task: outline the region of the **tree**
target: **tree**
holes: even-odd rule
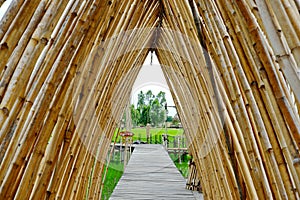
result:
[[[143,92],[144,91],[140,91],[140,93],[138,95],[138,101],[137,106],[138,108],[142,108],[145,104],[145,96]]]
[[[160,115],[162,108],[161,110],[161,106],[157,98],[152,102],[151,109],[151,114],[150,112],[151,117],[151,121],[154,126],[157,126],[159,124],[160,120]]]
[[[145,126],[149,123],[151,122],[150,119],[150,105],[144,105],[142,109],[140,118],[139,123]]]
[[[137,106],[136,110],[133,104],[131,107],[131,112],[133,124],[136,126],[138,125],[142,125],[146,126],[149,123],[153,125],[153,126],[157,126],[163,124],[165,120],[165,113],[164,104],[166,103],[165,92],[160,91],[157,95],[154,95],[152,91],[148,90],[145,94],[141,90],[138,94],[138,99]]]
[[[161,105],[162,106],[166,103],[165,92],[160,91],[156,96],[156,97]]]
[[[135,106],[132,104],[130,108],[131,110],[131,117],[133,126],[138,126],[140,117],[140,113],[138,109],[135,109]]]
[[[173,121],[173,117],[171,116],[167,116],[167,122],[172,122]]]
[[[155,94],[154,96],[151,90],[149,90],[146,92],[145,99],[147,103],[147,105],[151,105],[155,97]]]
[[[177,125],[181,122],[180,121],[178,114],[176,114],[173,119],[172,123],[173,125]]]

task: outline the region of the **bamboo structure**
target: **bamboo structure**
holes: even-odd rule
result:
[[[149,52],[156,52],[184,128],[205,199],[300,199],[300,166],[299,162],[300,132],[300,4],[298,0],[234,0],[230,1],[222,0],[128,0],[122,1],[100,0],[41,0],[23,1],[15,0],[11,4],[0,22],[0,199],[100,199],[105,159],[115,130],[130,98],[131,89],[145,59]]]
[[[202,192],[202,188],[201,187],[199,178],[200,174],[198,172],[197,174],[197,169],[194,162],[191,160],[189,163],[189,171],[186,184],[186,189],[188,189],[190,190]]]

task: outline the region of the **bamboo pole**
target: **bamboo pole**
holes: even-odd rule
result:
[[[15,70],[15,66],[16,66],[18,62],[24,63],[24,61],[19,61],[22,54],[32,34],[36,27],[40,22],[41,18],[43,17],[45,8],[46,6],[46,2],[44,1],[38,6],[37,10],[34,15],[33,20],[30,21],[18,44],[18,45],[15,50],[14,50],[12,59],[10,59],[6,66],[7,68],[2,76],[0,91],[0,99],[2,100],[3,95],[6,89],[5,86],[7,86],[10,81],[11,77]],[[31,53],[34,49],[30,49]],[[35,44],[31,45],[34,46],[34,45]]]
[[[0,41],[2,40],[6,32],[19,11],[19,10],[22,6],[24,2],[25,1],[19,0],[17,1],[12,1],[4,15],[0,23]]]
[[[269,128],[268,130],[270,130]]]
[[[0,3],[0,8],[3,4],[3,2],[4,4],[6,0],[1,0]]]
[[[54,79],[52,83],[50,81],[48,84],[43,90],[44,92],[45,90],[44,95],[42,98],[43,100],[38,103],[40,107],[37,108],[37,111],[35,119],[38,119],[44,115],[47,107],[46,107],[44,103],[49,102],[51,97],[49,98],[44,98],[47,97],[46,93],[50,93],[50,95],[53,89],[54,89],[52,84],[56,84],[54,83],[60,80],[59,76],[55,75],[53,72],[52,76]],[[21,167],[22,159],[23,161],[22,157],[26,154],[27,154],[26,150],[23,148],[28,148],[27,144],[28,144],[29,140],[25,140],[28,138],[29,139],[31,138],[30,134],[28,134],[24,141],[25,143],[18,149],[20,153],[17,152],[18,157],[14,158],[18,160],[13,161],[15,162],[17,166]],[[35,122],[30,125],[24,129],[27,133],[26,128],[28,128],[27,130],[31,130],[31,134],[34,134],[39,128],[41,121],[39,123]],[[75,33],[76,36],[71,39],[64,49],[64,53],[67,53],[66,48],[67,50],[68,45],[70,45],[69,48],[72,45],[76,46],[79,42],[77,38],[80,37],[80,34],[76,35]],[[56,71],[57,74],[61,74],[61,73],[63,69],[64,65],[60,64],[61,63],[57,61],[56,66],[59,66]],[[15,176],[8,176],[7,174],[5,182],[6,182],[8,183],[12,181],[10,179]],[[12,170],[12,173],[18,173],[18,168],[14,168],[14,169],[10,168],[9,170]],[[60,58],[64,57],[65,59],[69,59],[62,53]],[[8,185],[4,183],[5,187],[6,186]],[[8,189],[12,191],[12,188]],[[8,192],[7,192],[8,195],[10,193]],[[75,50],[73,47],[73,51]],[[3,190],[6,191],[6,189]],[[71,55],[73,54],[68,54]]]
[[[288,123],[295,139],[297,142],[299,148],[300,138],[300,128],[298,124],[296,124],[296,119],[293,112],[291,111],[290,107],[287,103],[286,97],[283,93],[281,84],[279,82],[278,77],[274,69],[271,58],[270,57],[265,46],[265,43],[262,37],[262,34],[254,27],[258,27],[257,26],[254,21],[253,17],[247,8],[244,2],[245,1],[238,1],[237,4],[241,10],[241,11],[244,15],[246,20],[245,20],[249,29],[252,33],[251,37],[253,41],[256,41],[256,49],[255,49],[258,53],[258,55],[266,69],[271,84],[274,92],[275,93],[277,102],[280,106],[280,108]]]
[[[22,124],[22,120],[24,122],[27,115],[34,101],[35,96],[40,89],[38,84],[34,86],[38,86],[31,89],[35,92],[31,93],[32,97],[27,97],[25,101],[21,101],[24,97],[20,92],[19,90],[17,94],[21,96],[20,97],[16,99],[7,95],[7,97],[1,105],[5,105],[4,102],[14,102],[13,112],[11,112],[11,113],[5,121],[5,124],[1,127],[0,134],[2,135],[6,135],[19,112],[18,110],[22,104],[23,103],[25,103],[26,109],[22,109],[28,111],[24,112],[23,113],[18,128],[16,129],[16,133],[15,136],[18,137],[19,131],[17,131],[20,127],[21,130],[23,126]],[[37,38],[41,38],[41,42],[39,43],[37,49],[33,52],[36,54],[31,58],[35,58],[30,62],[31,64],[26,69],[28,70],[26,76],[22,73],[20,74],[25,82],[28,81],[25,77],[27,77],[31,74],[28,75],[29,69],[33,69],[34,64],[33,64],[36,60],[38,56],[38,54],[46,44],[45,42],[49,39],[46,40],[42,39],[44,34],[44,37],[46,37],[45,32],[46,31],[42,29],[40,32],[35,33]],[[21,89],[27,86],[22,85],[18,85],[23,82],[18,81],[17,88]],[[14,90],[11,91],[17,92],[17,90],[14,84],[11,85],[14,87],[8,87]],[[11,149],[16,148],[15,145],[11,145]],[[16,76],[15,77],[17,82],[19,78],[20,77]],[[43,79],[39,81],[44,83],[44,79]],[[35,66],[35,68],[39,68],[39,66]],[[23,66],[19,66],[22,68],[23,70]],[[0,120],[0,123],[4,122]],[[18,139],[12,139],[16,141]],[[52,44],[49,44],[48,46],[48,47]],[[49,12],[50,16],[51,12]],[[39,85],[41,86],[42,83]]]
[[[177,89],[178,89],[178,88],[177,87]]]
[[[220,28],[219,26],[219,30],[222,30],[221,26]],[[247,148],[248,150],[249,148],[249,143]],[[220,20],[216,19],[215,22],[216,20],[216,22]],[[208,9],[211,10],[213,10],[213,8]],[[229,38],[225,36],[224,36],[224,38]],[[234,53],[229,54],[232,55],[234,55]],[[262,192],[259,194],[263,195]],[[253,176],[256,177],[260,177],[258,176]],[[229,51],[231,50],[229,49],[228,49]],[[248,154],[251,155],[251,154],[252,153]],[[213,15],[216,16],[218,15]],[[248,134],[251,135],[253,134]],[[247,88],[246,90],[248,90]],[[243,121],[245,121],[244,119]],[[252,148],[251,146],[250,148]],[[251,149],[250,151],[252,151]],[[266,187],[268,187],[267,185]],[[231,59],[232,59],[232,58],[231,57]],[[228,61],[227,60],[227,62],[228,62]],[[235,60],[235,62],[236,62],[236,61]],[[246,139],[246,138],[245,137],[245,139]],[[249,137],[249,139],[250,139],[250,138]],[[252,140],[253,140],[253,139],[252,138]]]
[[[62,110],[67,108],[66,103],[64,103],[65,99],[65,95],[70,97],[70,91],[72,91],[72,87],[69,88],[69,86],[76,70],[75,66],[72,66],[69,71],[65,78],[65,79],[62,83],[60,91],[58,91],[59,94],[58,99],[54,99],[54,102],[52,103],[53,107],[50,108],[51,111],[46,118],[48,122],[47,125],[41,128],[42,135],[38,138],[37,143],[40,145],[35,148],[30,160],[27,164],[26,169],[27,169],[22,180],[20,184],[23,185],[27,185],[31,187],[23,187],[19,189],[16,195],[16,198],[20,197],[25,198],[29,198],[32,189],[36,181],[33,177],[37,177],[37,167],[40,163],[42,158],[45,153],[48,141],[51,136],[52,130],[56,123],[50,119],[56,119],[59,113],[59,109]],[[61,108],[62,104],[66,107]],[[66,110],[63,111],[66,112]]]
[[[285,41],[281,41],[285,39],[283,33],[278,31],[280,28],[278,24],[277,19],[275,16],[274,12],[271,7],[270,2],[259,2],[257,3],[260,13],[261,17],[262,15],[262,20],[265,26],[265,29],[268,34],[270,44],[271,44],[275,54],[280,66],[283,71],[283,72],[288,79],[287,79],[289,83],[292,87],[295,94],[299,94],[299,88],[297,83],[300,81],[299,73],[297,76],[297,67],[296,63],[292,62],[292,59],[293,55],[290,55],[287,51],[284,46]],[[297,103],[299,106],[299,99],[297,96]],[[273,21],[275,22],[271,23],[269,23]]]
[[[20,8],[20,11],[14,19],[15,19],[10,27],[7,31],[3,38],[1,38],[1,42],[0,55],[1,59],[0,64],[0,71],[1,73],[4,69],[6,63],[11,54],[17,45],[17,43],[21,37],[29,22],[34,13],[35,9],[39,6],[40,2],[40,1],[35,0],[30,2],[26,1],[22,6],[22,8]],[[24,15],[29,16],[23,19],[21,16],[25,16]],[[41,3],[44,4],[43,0]]]
[[[130,90],[149,51],[155,51],[160,61],[190,144],[189,148],[195,160],[205,199],[236,199],[241,198],[266,199],[297,199],[299,195],[299,165],[297,165],[299,124],[299,101],[297,97],[297,72],[299,33],[297,1],[287,0],[278,0],[272,5],[270,1],[258,2],[247,0],[229,2],[224,0],[206,1],[142,1],[134,0],[117,2],[72,0],[68,2],[59,0],[46,1],[32,2],[14,1],[0,24],[1,48],[1,67],[8,66],[0,72],[1,110],[0,114],[1,168],[0,173],[1,197],[50,199],[65,198],[79,199],[88,198],[100,198],[102,187],[101,181],[105,158],[109,149],[110,141],[130,95]],[[205,41],[199,42],[197,26],[201,26]],[[206,68],[207,59],[211,59],[211,69]],[[284,67],[291,71],[293,79],[284,71]],[[20,16],[29,11],[22,24]],[[199,20],[194,21],[193,15],[199,15]],[[188,4],[198,7],[193,11]],[[206,49],[202,49],[201,44],[207,44]],[[273,14],[278,12],[282,18]]]
[[[54,170],[55,164],[57,163],[60,151],[62,146],[63,146],[64,134],[60,134],[66,132],[67,127],[72,113],[71,102],[70,104],[71,99],[71,95],[70,94],[71,90],[69,90],[67,95],[66,93],[67,98],[66,98],[63,106],[67,108],[61,109],[59,115],[58,119],[53,131],[54,133],[50,140],[50,145],[48,145],[44,155],[48,156],[45,159],[45,163],[42,172],[40,172],[40,178],[37,180],[34,188],[30,198],[34,198],[39,199],[45,198],[45,196],[50,179],[52,174]],[[54,151],[55,153],[52,152]]]

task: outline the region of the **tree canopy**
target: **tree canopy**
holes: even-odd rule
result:
[[[136,107],[132,103],[131,108],[131,112],[133,125],[137,126],[140,125],[146,126],[144,125],[150,124],[153,126],[158,126],[162,125],[165,120],[165,111],[164,106],[166,102],[165,92],[160,91],[156,96],[151,90],[149,90],[145,93],[141,90],[138,94],[138,99]]]

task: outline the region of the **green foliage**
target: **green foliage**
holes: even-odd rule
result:
[[[191,158],[192,157],[188,154],[181,155],[181,163],[179,162],[178,155],[174,154],[175,153],[170,153],[169,155],[173,161],[177,168],[185,179],[186,178],[188,177],[189,164],[188,164]]]
[[[140,93],[138,95],[138,100],[137,107],[140,108],[144,106],[145,104],[145,96],[141,90]]]
[[[150,115],[151,117],[151,121],[153,126],[156,127],[160,124],[158,123],[163,123],[164,121],[165,112],[162,108],[161,104],[160,104],[158,99],[157,98],[152,102]]]
[[[143,105],[142,110],[141,108],[141,113],[140,117],[139,122],[141,125],[146,126],[149,122],[150,124],[150,111],[151,107],[148,105]]]
[[[151,90],[148,90],[145,95],[145,98],[146,102],[144,102],[148,105],[151,105],[153,101],[155,96],[153,94]]]
[[[131,108],[131,117],[132,123],[134,127],[138,126],[140,117],[140,113],[139,110],[135,109],[134,105],[132,103],[130,110]]]
[[[162,106],[164,106],[165,102],[166,104],[165,92],[160,91],[156,96],[156,97],[161,105]]]
[[[164,104],[166,103],[165,92],[160,91],[157,95],[154,95],[151,90],[149,90],[144,94],[142,90],[138,95],[138,99],[137,108],[135,109],[134,105],[131,105],[131,113],[133,124],[134,126],[138,126],[140,125],[145,126],[148,124],[150,124],[155,127],[163,124],[165,119],[165,113]]]
[[[167,122],[172,122],[173,121],[173,117],[171,116],[167,116]]]
[[[173,126],[174,125],[178,125],[180,122],[178,115],[175,115],[172,121]]]

